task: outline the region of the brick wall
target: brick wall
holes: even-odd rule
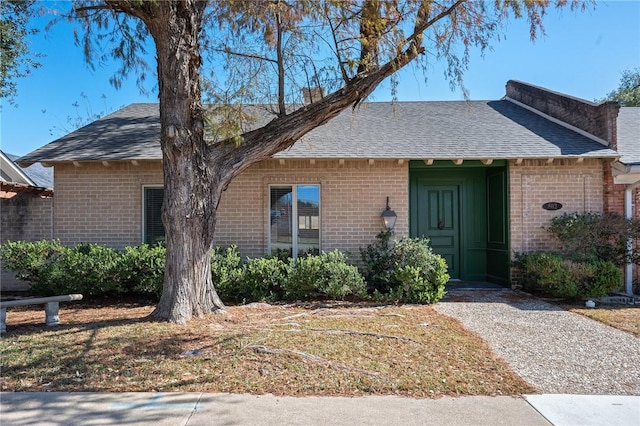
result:
[[[80,168],[70,164],[55,165],[55,196],[54,237],[60,239],[65,244],[72,245],[80,243],[96,243],[103,244],[116,248],[140,244],[142,236],[142,185],[163,185],[162,164],[157,162],[139,162],[137,166],[127,162],[110,162],[108,167],[100,163],[80,163]]]
[[[607,161],[603,163],[603,170],[604,212],[611,213],[616,213],[621,215],[625,215],[625,193],[626,185],[618,184],[614,184],[614,180],[612,172],[612,162]]]
[[[34,241],[52,238],[52,221],[53,201],[52,197],[43,198],[38,195],[27,193],[18,193],[9,198],[0,198],[0,244],[9,241]],[[3,270],[0,264],[0,291],[21,291],[28,290],[28,284],[16,279],[13,272]]]
[[[268,188],[270,184],[319,184],[321,201],[321,248],[326,251],[335,248],[358,255],[360,247],[369,244],[382,229],[380,216],[386,205],[386,197],[390,196],[390,205],[398,216],[395,229],[397,235],[408,235],[408,169],[406,163],[399,165],[397,161],[385,161],[377,160],[371,165],[365,160],[348,160],[342,165],[336,160],[317,160],[314,165],[308,160],[288,160],[282,165],[276,160],[269,160],[252,167],[234,180],[224,194],[219,209],[215,238],[217,244],[222,246],[237,242],[243,256],[260,256],[266,252],[269,226]]]
[[[539,87],[516,81],[508,80],[506,87],[506,95],[510,98],[536,109],[548,115],[587,132],[609,143],[611,148],[616,150],[617,131],[616,120],[620,106],[615,102],[608,102],[597,104]]]
[[[18,193],[10,198],[0,198],[0,228],[2,231],[0,237],[0,242],[11,241],[33,241],[51,238],[51,225],[53,201],[51,197],[43,198],[37,195],[26,193]]]
[[[556,245],[550,233],[544,229],[549,225],[550,219],[564,213],[593,211],[603,212],[603,167],[600,160],[585,160],[581,163],[568,160],[555,160],[551,165],[542,160],[525,160],[518,166],[513,160],[510,164],[510,218],[511,246],[512,252],[522,252],[555,249]],[[542,205],[547,202],[559,202],[564,206],[558,211],[543,210]]]
[[[397,212],[396,232],[400,235],[408,234],[408,168],[406,163],[399,165],[397,161],[376,161],[371,165],[365,160],[347,160],[342,166],[338,160],[317,160],[314,165],[308,160],[286,160],[283,166],[278,160],[268,160],[251,167],[231,182],[220,202],[214,244],[222,246],[237,244],[243,256],[260,256],[267,251],[268,213],[268,185],[273,184],[321,184],[321,244],[323,250],[339,249],[357,254],[360,247],[370,243],[381,229],[380,215],[385,206],[386,197],[390,196],[391,207]],[[161,162],[140,162],[137,166],[126,162],[113,162],[107,167],[99,163],[82,163],[80,167],[69,164],[56,166],[56,201],[54,227],[54,236],[66,244],[85,242],[101,243],[117,248],[141,243],[142,189],[144,185],[163,185]]]

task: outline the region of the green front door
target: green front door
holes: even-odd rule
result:
[[[420,216],[418,220],[418,235],[429,238],[434,252],[444,257],[448,266],[448,272],[452,279],[460,279],[460,240],[459,199],[460,191],[458,185],[429,185],[425,183],[418,187],[417,199],[418,207],[417,211]]]

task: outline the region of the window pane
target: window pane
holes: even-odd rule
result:
[[[150,244],[154,244],[161,241],[165,242],[165,232],[161,216],[161,211],[164,191],[163,188],[144,188],[144,212],[145,216],[144,220],[145,228],[144,237],[144,242]]]
[[[320,249],[319,226],[320,190],[319,185],[299,185],[297,188],[297,204],[298,226],[298,254],[303,255],[309,253],[318,254]]]
[[[293,232],[293,206],[292,202],[293,196],[292,186],[286,187],[270,187],[270,230],[271,252],[276,253],[280,251],[285,251],[290,255],[292,254]]]

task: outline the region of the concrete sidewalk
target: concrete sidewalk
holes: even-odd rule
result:
[[[180,393],[155,394],[151,393],[1,393],[0,398],[0,422],[1,426],[18,425],[151,425],[158,426],[190,425],[388,425],[550,425],[547,421],[521,397],[471,397],[428,399],[414,399],[384,396],[376,396],[356,398],[336,397],[278,397],[271,395]]]
[[[432,399],[413,399],[389,396],[372,396],[356,398],[336,397],[284,397],[229,394],[177,393],[53,393],[0,393],[0,422],[3,426],[14,425],[155,425],[333,425],[551,425],[593,425],[630,426],[640,424],[640,397],[601,397],[565,395],[532,395],[524,398],[506,396],[498,397],[481,396]],[[542,406],[542,414],[529,404]],[[588,416],[576,416],[580,411]],[[576,406],[576,397],[582,402]]]

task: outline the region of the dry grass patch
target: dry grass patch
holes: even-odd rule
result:
[[[478,336],[463,329],[459,322],[437,313],[429,306],[383,306],[337,303],[277,306],[257,304],[229,308],[228,313],[196,319],[184,326],[145,320],[153,306],[116,304],[111,305],[69,304],[61,309],[62,326],[50,328],[40,324],[42,311],[25,309],[8,311],[9,332],[1,339],[2,391],[157,391],[271,393],[278,395],[337,395],[396,394],[417,397],[430,397],[444,395],[486,395],[530,393],[534,390],[491,353],[490,349]]]
[[[636,305],[599,305],[593,309],[585,308],[583,304],[579,305],[573,304],[574,305],[566,304],[562,307],[572,312],[582,315],[611,326],[618,329],[632,334],[637,337],[640,337],[640,306]]]

